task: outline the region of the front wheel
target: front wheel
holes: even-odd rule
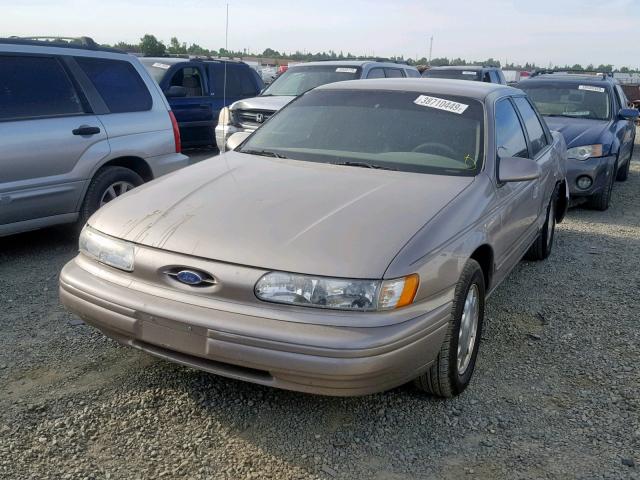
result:
[[[134,171],[125,167],[115,166],[110,166],[99,170],[91,181],[81,208],[78,223],[80,227],[84,225],[90,216],[101,207],[130,190],[144,183],[143,179]]]
[[[458,395],[464,391],[470,382],[474,370],[480,342],[484,317],[485,299],[485,285],[483,273],[479,263],[470,258],[465,265],[459,280],[456,286],[451,316],[445,338],[436,359],[427,372],[417,378],[414,382],[419,389],[437,396],[448,398]]]
[[[613,170],[609,176],[608,182],[602,190],[598,193],[592,196],[591,197],[588,203],[588,207],[601,211],[605,211],[609,208],[612,191],[614,183],[614,179],[616,176],[617,164],[613,169]]]

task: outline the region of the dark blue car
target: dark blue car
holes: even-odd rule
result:
[[[242,62],[226,60],[210,60],[160,57],[147,57],[139,59],[157,82],[167,98],[178,122],[183,146],[188,147],[215,145],[215,130],[220,110],[238,100],[254,97],[263,89],[264,85],[260,75],[248,65]],[[225,89],[225,75],[227,80]]]
[[[597,75],[558,73],[542,73],[518,83],[518,87],[525,91],[544,117],[550,129],[558,131],[564,135],[568,148],[567,177],[572,197],[584,197],[592,208],[605,211],[608,207],[614,182],[627,180],[635,138],[635,120],[638,116],[638,111],[629,107],[629,103],[620,85],[610,76],[605,74]]]

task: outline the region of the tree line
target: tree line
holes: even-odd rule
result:
[[[105,45],[129,52],[150,56],[185,55],[195,55],[217,57],[244,58],[248,56],[297,61],[343,60],[361,58],[349,52],[336,52],[332,50],[314,53],[297,51],[288,53],[266,48],[262,53],[253,53],[246,50],[240,51],[228,50],[224,48],[213,50],[205,48],[195,43],[180,42],[177,37],[172,37],[167,45],[152,34],[145,34],[138,44],[119,42],[113,45]],[[602,64],[597,66],[590,64],[583,67],[579,64],[559,66],[559,65],[545,67],[529,62],[522,64],[505,62],[492,58],[470,61],[460,58],[450,58],[444,57],[434,58],[430,61],[424,57],[417,59],[394,56],[389,60],[405,62],[411,65],[427,65],[436,66],[459,65],[477,65],[502,67],[504,69],[525,70],[529,71],[547,68],[556,68],[579,71],[594,72],[611,72],[615,70],[612,64]],[[639,72],[624,66],[614,71],[624,73]]]

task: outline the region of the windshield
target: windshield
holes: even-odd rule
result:
[[[298,66],[290,68],[280,76],[264,91],[262,95],[283,96],[297,96],[318,86],[339,81],[358,79],[361,71],[360,67],[352,66],[334,66],[329,65],[311,66]]]
[[[464,80],[481,81],[480,72],[472,70],[465,70],[453,69],[449,70],[443,69],[434,69],[425,71],[422,76],[426,78],[436,78],[451,79]]]
[[[483,107],[480,102],[464,97],[422,94],[416,92],[321,90],[308,93],[290,104],[269,120],[242,145],[241,152],[246,153],[325,163],[332,163],[360,167],[390,169],[410,172],[473,176],[480,170],[484,155],[483,144]]]
[[[156,82],[159,84],[162,80],[167,71],[171,66],[171,65],[158,61],[151,60],[141,59],[142,64]]]
[[[547,116],[557,116],[603,120],[608,120],[610,116],[610,105],[609,98],[606,88],[597,86],[576,84],[568,85],[563,82],[548,84],[542,85],[521,85],[520,88],[527,93],[529,97],[535,104],[541,114]]]

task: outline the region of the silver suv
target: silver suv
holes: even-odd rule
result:
[[[147,181],[187,165],[189,159],[180,153],[181,148],[178,128],[168,104],[158,86],[135,57],[113,49],[102,48],[89,38],[78,39],[0,39],[0,236],[7,235],[57,224],[74,223],[83,224],[93,212],[116,197]]]
[[[237,101],[227,108],[221,110],[215,131],[217,147],[222,151],[227,147],[226,142],[232,134],[239,132],[252,132],[275,113],[301,94],[314,88],[325,84],[348,80],[365,79],[396,78],[416,78],[421,76],[415,67],[404,64],[385,61],[369,60],[346,60],[342,61],[324,61],[299,64],[292,66],[275,80],[257,97]]]

